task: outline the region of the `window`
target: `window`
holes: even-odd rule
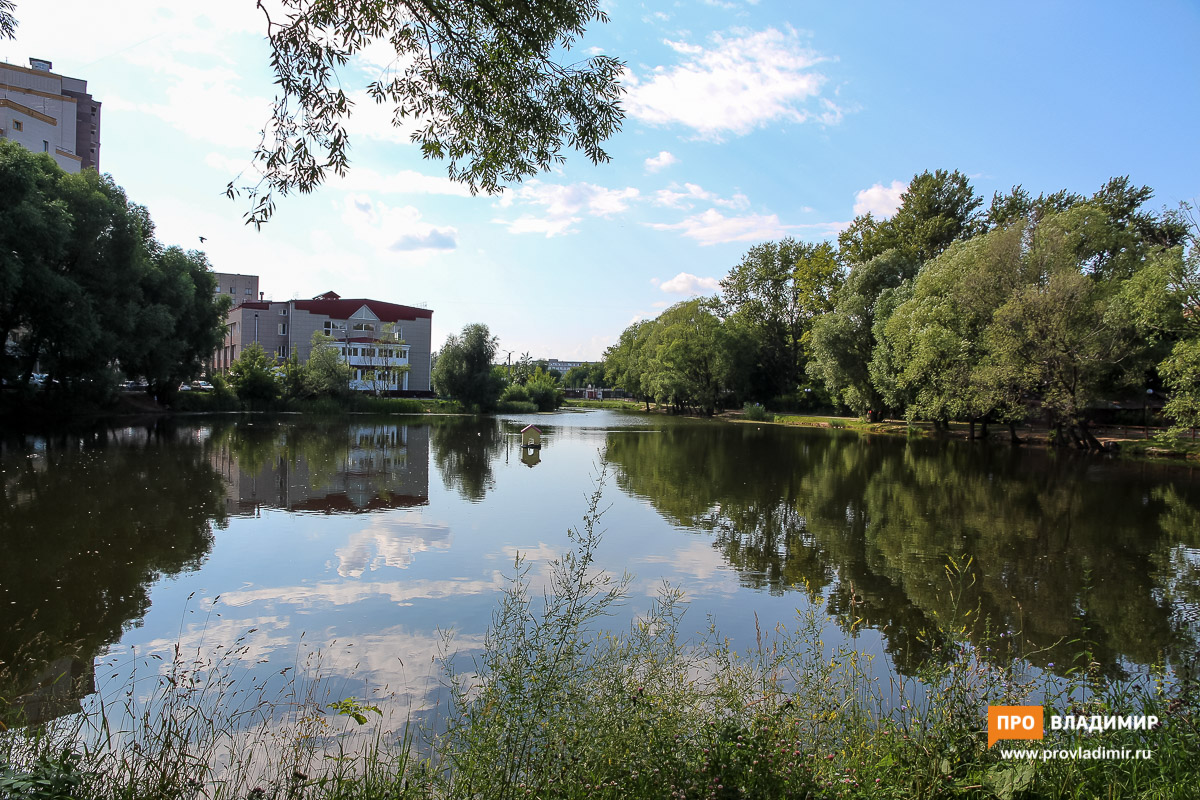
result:
[[[287,335],[287,323],[279,323],[278,327],[278,331],[279,335]]]
[[[49,152],[49,144],[48,140],[43,140],[43,151],[45,152]]]
[[[235,287],[231,286],[229,290],[230,295],[231,294],[235,294]]]
[[[356,322],[353,326],[353,330],[358,331],[364,331],[373,332],[375,328],[374,324],[369,322]]]
[[[344,332],[346,328],[345,322],[330,320],[325,320],[323,324],[325,334],[331,335],[336,331],[340,331]]]
[[[280,345],[277,349],[277,354],[279,358],[283,359],[287,359],[289,354],[287,345]]]
[[[280,309],[279,314],[282,316],[287,316],[288,312],[288,310],[286,306],[285,306]]]
[[[218,286],[214,288],[214,293],[218,294],[221,293],[221,288],[222,287]]]
[[[247,287],[246,286],[244,294],[248,296],[252,296],[252,291],[251,287]]]
[[[14,119],[12,122],[12,127],[14,131],[23,131],[23,125],[22,121]]]

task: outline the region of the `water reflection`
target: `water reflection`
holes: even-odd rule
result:
[[[857,620],[883,631],[891,658],[905,672],[937,652],[936,623],[959,611],[978,608],[996,631],[1021,631],[1035,665],[1061,672],[1085,649],[1112,674],[1122,673],[1124,660],[1145,665],[1195,649],[1200,494],[1194,481],[1171,482],[1171,473],[1155,468],[1002,447],[978,447],[738,426],[697,435],[685,428],[668,428],[656,437],[609,434],[608,451],[623,490],[642,496],[674,524],[713,536],[713,544],[738,571],[744,585],[776,593],[799,589],[814,599],[827,597],[827,609],[847,631]],[[954,599],[946,581],[947,561],[969,559],[961,594]]]
[[[323,650],[327,670],[420,698],[440,685],[432,661],[449,627],[463,656],[476,650],[518,549],[530,559],[533,596],[539,596],[546,563],[569,545],[564,530],[582,514],[599,450],[606,449],[619,490],[606,493],[612,526],[600,566],[616,573],[633,566],[651,597],[661,576],[684,584],[698,613],[729,611],[728,619],[787,619],[801,597],[824,606],[843,629],[876,628],[893,663],[903,672],[938,654],[937,623],[955,611],[945,574],[948,559],[970,559],[958,608],[977,608],[1000,630],[1021,631],[1036,665],[1059,672],[1084,648],[1112,674],[1196,647],[1200,602],[1200,482],[1180,471],[1008,448],[860,437],[853,434],[659,419],[604,412],[480,420],[468,417],[253,420],[167,425],[5,443],[0,454],[0,603],[7,625],[0,626],[0,698],[23,694],[27,715],[44,719],[79,708],[79,699],[117,672],[115,667],[94,676],[94,658],[106,651],[114,662],[240,639],[266,675],[296,663],[302,644]],[[529,470],[518,432],[533,420],[543,431],[542,463]]]
[[[228,424],[213,432],[217,447],[212,461],[225,482],[228,512],[232,515],[255,515],[263,508],[330,513],[351,513],[428,505],[429,427],[422,425],[402,425],[373,422],[344,425],[304,423],[260,422],[240,425]]]
[[[225,521],[220,479],[205,457],[208,447],[192,430],[153,424],[143,427],[6,442],[0,455],[0,603],[5,624],[0,625],[0,697],[20,698],[6,713],[37,722],[73,710],[93,686],[92,659],[146,613],[151,587],[160,577],[198,568],[213,545],[212,527]]]

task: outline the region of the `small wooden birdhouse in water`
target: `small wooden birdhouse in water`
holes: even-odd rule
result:
[[[521,434],[522,448],[527,448],[540,449],[542,434],[539,428],[531,424],[521,430]]]

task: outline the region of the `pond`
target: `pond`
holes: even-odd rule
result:
[[[343,696],[365,696],[382,686],[414,708],[429,708],[444,687],[439,655],[468,661],[480,651],[490,618],[521,553],[536,597],[545,586],[549,561],[569,547],[568,528],[579,524],[594,490],[602,492],[600,567],[633,576],[627,601],[605,625],[628,626],[668,582],[686,593],[685,631],[715,627],[738,647],[811,607],[826,616],[826,638],[878,656],[879,668],[906,675],[938,652],[937,622],[962,609],[976,610],[993,634],[996,659],[1015,641],[1035,669],[1062,675],[1082,651],[1114,677],[1194,654],[1200,629],[1200,474],[1183,466],[1138,463],[992,444],[865,436],[856,433],[593,411],[504,417],[236,417],[152,422],[69,434],[4,439],[0,455],[0,697],[17,698],[27,719],[44,720],[72,712],[177,652],[204,654],[235,646],[240,670],[261,677],[314,668]],[[541,450],[522,449],[519,431],[531,423],[542,430]]]

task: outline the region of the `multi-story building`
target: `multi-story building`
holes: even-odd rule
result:
[[[8,138],[35,152],[47,152],[66,171],[76,173],[85,168],[99,169],[101,103],[88,94],[86,81],[53,73],[51,61],[31,59],[29,68],[0,62],[0,137]]]
[[[232,307],[247,301],[261,300],[259,289],[259,276],[217,272],[213,273],[217,280],[217,285],[214,291],[214,295],[228,295],[232,300]]]
[[[319,332],[332,337],[351,370],[351,388],[359,391],[425,393],[431,390],[431,310],[368,299],[344,299],[332,291],[312,299],[283,301],[251,300],[235,306],[227,315],[225,345],[213,356],[214,369],[225,370],[251,344],[257,342],[281,364],[295,350],[301,363],[307,360],[311,352],[313,334]]]

